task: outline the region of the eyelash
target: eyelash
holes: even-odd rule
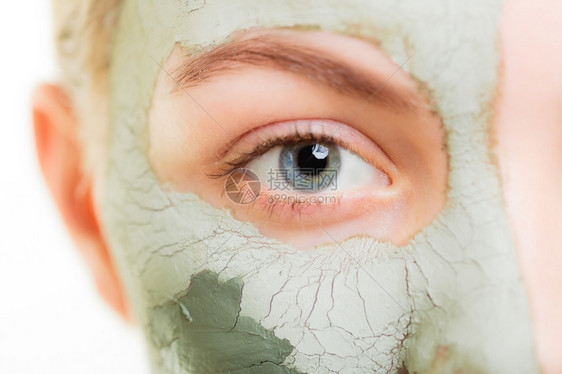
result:
[[[330,135],[322,134],[317,134],[309,132],[303,133],[295,131],[295,133],[288,135],[268,140],[251,150],[241,154],[232,160],[224,162],[218,173],[212,174],[207,174],[210,178],[217,179],[224,178],[236,170],[245,167],[247,164],[256,159],[275,147],[280,146],[289,146],[311,141],[323,144],[335,145],[347,150],[350,149],[338,139]]]

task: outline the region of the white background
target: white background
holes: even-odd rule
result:
[[[126,325],[106,306],[98,295],[86,267],[71,243],[43,184],[35,158],[29,107],[31,93],[35,84],[43,79],[52,81],[56,78],[53,51],[49,0],[33,0],[29,1],[0,1],[0,237],[0,374],[35,373],[147,373],[146,356],[140,332]]]

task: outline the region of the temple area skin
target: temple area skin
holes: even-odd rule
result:
[[[329,1],[209,0],[202,2],[123,0],[112,33],[104,108],[107,118],[107,139],[97,151],[105,156],[90,173],[79,165],[75,117],[58,89],[51,87],[38,92],[35,105],[38,146],[46,176],[74,236],[94,266],[98,281],[108,300],[143,327],[154,373],[540,373],[556,373],[561,367],[551,335],[557,331],[556,279],[540,253],[529,254],[538,233],[551,238],[541,244],[555,249],[556,212],[545,212],[516,186],[522,174],[513,146],[525,138],[529,153],[542,138],[525,135],[525,125],[512,118],[520,102],[521,71],[532,71],[517,56],[514,27],[525,8],[523,0],[503,9],[501,1],[458,2],[435,0],[393,2],[380,0]],[[270,168],[309,162],[313,153],[317,165],[332,166],[338,171],[337,187],[313,194],[296,191],[283,192],[301,202],[289,204],[270,200],[278,191],[266,182]],[[261,183],[260,196],[246,205],[225,193],[225,181],[233,170],[243,168],[254,171]],[[527,98],[531,114],[539,112],[550,139],[562,139],[552,108]],[[529,212],[555,223],[527,231],[523,213],[513,202],[525,203]],[[552,171],[562,158],[552,150],[558,142],[541,140],[556,161],[526,158],[528,168],[537,163]],[[555,103],[560,82],[540,94]],[[324,198],[322,204],[309,204],[311,196]],[[542,272],[521,260],[546,267]],[[79,184],[84,194],[70,194]],[[550,325],[536,321],[538,315]]]

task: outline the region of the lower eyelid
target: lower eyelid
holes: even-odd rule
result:
[[[252,209],[257,209],[268,214],[269,222],[276,222],[283,223],[292,222],[297,217],[301,219],[300,224],[311,224],[314,222],[302,222],[303,217],[306,217],[336,213],[340,208],[343,198],[342,196],[332,198],[332,196],[325,196],[321,203],[304,203],[296,201],[300,198],[310,199],[312,197],[302,195],[279,193],[262,193],[254,203]]]
[[[249,212],[253,218],[259,221],[264,219],[271,225],[282,225],[285,230],[293,226],[301,228],[309,227],[317,227],[319,222],[327,225],[340,223],[358,218],[367,214],[371,215],[383,210],[387,210],[391,205],[395,205],[396,197],[400,193],[400,189],[391,188],[374,192],[366,188],[348,191],[337,194],[316,194],[315,197],[323,196],[322,203],[299,203],[294,201],[299,197],[310,199],[312,195],[288,193],[273,193],[269,191],[262,192],[254,202],[248,206]]]

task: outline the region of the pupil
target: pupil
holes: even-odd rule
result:
[[[303,147],[298,151],[297,156],[297,168],[302,169],[302,173],[311,177],[316,176],[320,173],[325,169],[329,162],[328,158],[328,149],[320,144],[310,144]]]

